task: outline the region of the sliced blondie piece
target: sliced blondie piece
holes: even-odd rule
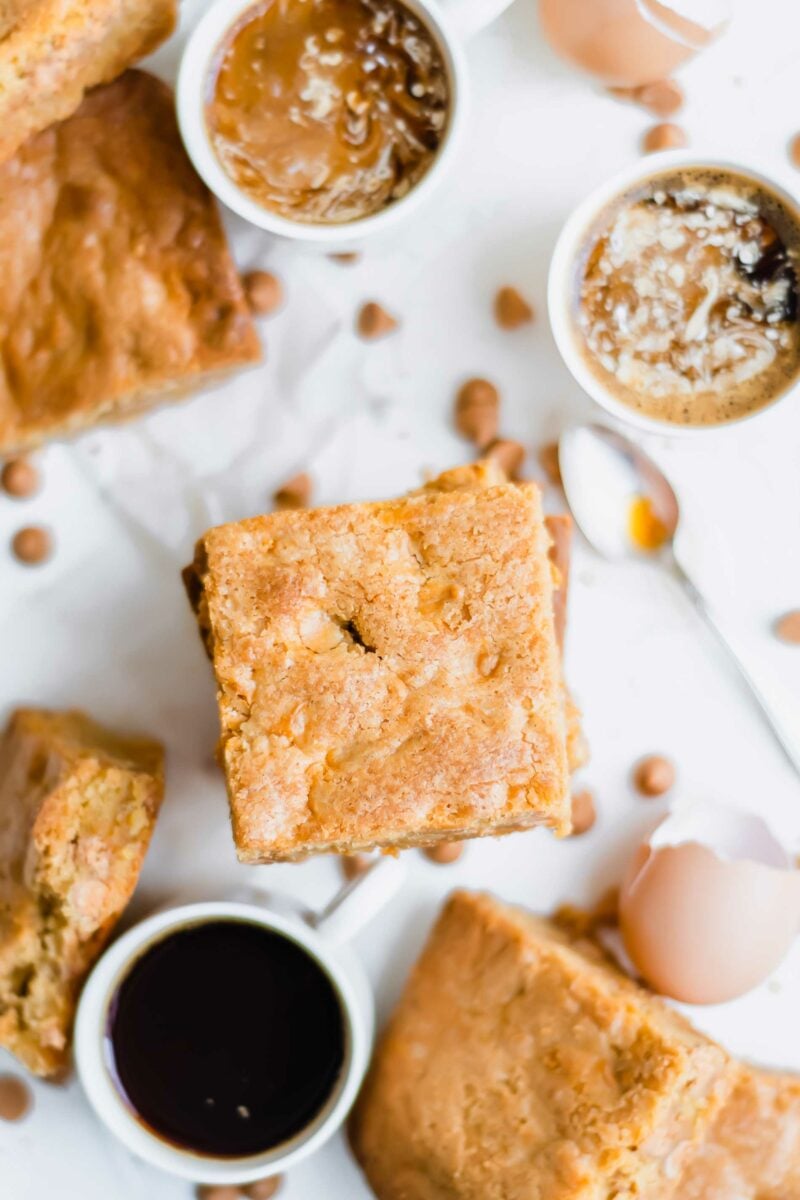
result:
[[[325,851],[348,853],[376,846],[388,849],[498,833],[542,822],[567,833],[569,814],[564,703],[553,615],[553,579],[538,487],[503,483],[485,488],[425,491],[397,501],[275,513],[211,530],[202,538],[186,581],[216,673],[222,732],[220,751],[228,786],[236,845],[243,862],[270,862]]]
[[[79,989],[134,890],[163,795],[163,749],[155,740],[115,735],[81,713],[20,709],[13,715],[0,745],[0,1041],[37,1075],[59,1074],[68,1063],[70,1035]]]
[[[683,1018],[627,978],[591,942],[574,940],[555,925],[488,896],[460,892],[451,897],[437,923],[378,1048],[352,1122],[352,1146],[379,1200],[631,1200],[658,1200],[672,1193],[682,1155],[702,1142],[740,1075],[723,1050],[695,1031]]]
[[[50,438],[69,436],[97,422],[126,418],[154,405],[177,398],[259,358],[260,346],[214,200],[195,172],[180,140],[171,89],[150,74],[132,69],[111,84],[92,90],[72,117],[30,138],[0,169],[0,449],[0,455],[24,450]]]

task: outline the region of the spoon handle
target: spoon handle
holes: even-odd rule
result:
[[[665,561],[672,575],[715,636],[719,644],[725,649],[751,693],[792,767],[800,776],[800,713],[797,708],[797,700],[774,680],[768,680],[763,676],[757,680],[721,627],[703,595],[674,555],[670,555]],[[796,715],[793,723],[791,718],[793,711]]]

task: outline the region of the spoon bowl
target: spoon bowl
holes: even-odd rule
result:
[[[670,483],[654,462],[633,442],[610,428],[597,424],[572,427],[562,434],[559,444],[559,464],[566,496],[575,521],[588,541],[603,557],[614,560],[668,555],[671,551],[680,515],[678,499]],[[645,501],[664,531],[657,548],[646,548],[631,535],[631,517],[634,505]]]

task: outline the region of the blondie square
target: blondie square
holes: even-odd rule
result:
[[[675,1157],[702,1141],[739,1075],[723,1050],[692,1029],[683,1018],[627,978],[591,943],[574,940],[555,925],[486,895],[455,893],[444,909],[380,1043],[352,1121],[353,1148],[379,1200],[638,1200],[661,1200],[676,1183]]]
[[[0,1042],[38,1075],[61,1073],[68,1061],[70,1035],[79,989],[134,890],[163,795],[163,750],[154,740],[113,734],[81,713],[20,709],[13,715],[0,745]]]
[[[66,436],[97,422],[124,417],[183,394],[260,357],[260,348],[214,200],[192,168],[179,136],[171,90],[154,76],[131,70],[111,84],[93,90],[69,119],[32,137],[0,169],[0,355],[0,455],[20,451],[49,438]]]
[[[115,78],[136,60],[153,51],[174,29],[177,12],[177,0],[5,0],[0,7],[0,162],[11,156],[27,138],[77,110],[86,89]]]
[[[569,817],[564,698],[554,626],[550,548],[537,486],[502,484],[486,488],[424,491],[397,501],[275,513],[211,530],[201,540],[186,580],[214,666],[221,719],[221,756],[227,780],[236,846],[243,862],[271,862],[324,851],[349,852],[374,847],[394,848],[497,833],[541,823],[567,833]]]

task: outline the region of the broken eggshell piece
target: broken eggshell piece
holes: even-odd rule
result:
[[[789,855],[760,817],[709,802],[675,809],[636,851],[620,893],[620,930],[627,954],[648,984],[662,994],[687,1003],[712,1004],[736,998],[760,984],[781,963],[800,927],[800,874]]]

